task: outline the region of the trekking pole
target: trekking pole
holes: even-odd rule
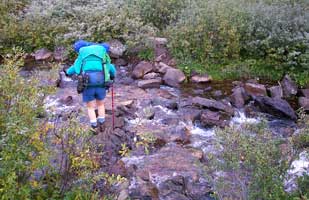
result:
[[[111,89],[112,91],[111,90],[112,94],[112,121],[113,131],[115,128],[115,121],[114,106],[114,88],[112,83]]]

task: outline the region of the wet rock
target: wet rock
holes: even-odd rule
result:
[[[202,126],[206,127],[210,127],[215,126],[224,127],[228,125],[228,122],[222,118],[221,114],[218,112],[213,112],[209,110],[206,110],[201,113],[201,117],[200,119]]]
[[[191,82],[196,83],[207,83],[212,81],[212,77],[206,74],[202,75],[195,75],[191,77]]]
[[[132,73],[132,77],[136,79],[144,78],[143,77],[144,75],[152,71],[154,68],[153,64],[149,62],[143,61],[138,64],[138,65],[134,67],[134,69]]]
[[[282,98],[283,96],[283,91],[281,87],[282,86],[274,86],[272,87],[271,87],[268,89],[270,93],[270,96],[273,98]]]
[[[288,120],[280,120],[276,119],[269,122],[268,125],[269,129],[271,130],[274,135],[278,135],[285,138],[290,137],[292,136],[297,128],[297,126],[295,122]]]
[[[64,61],[68,59],[68,55],[65,47],[61,46],[57,47],[54,50],[54,51],[53,55],[55,60],[58,61]]]
[[[303,108],[305,111],[309,111],[309,98],[304,97],[300,97],[298,100],[299,106]]]
[[[44,61],[52,59],[52,57],[53,53],[47,49],[45,48],[41,49],[40,49],[36,51],[35,50],[34,56],[36,61]]]
[[[149,79],[153,79],[161,77],[160,76],[160,74],[153,72],[151,73],[149,73],[145,75],[144,76],[143,78],[147,80]]]
[[[183,118],[184,121],[189,121],[193,122],[201,118],[200,117],[202,111],[198,109],[192,108],[184,108],[179,111],[179,115]]]
[[[149,180],[157,189],[159,199],[167,199],[171,196],[175,197],[193,199],[187,196],[186,191],[200,191],[204,194],[198,194],[206,197],[208,195],[210,188],[202,192],[202,187],[200,186],[204,184],[204,180],[200,177],[203,177],[203,173],[202,169],[195,164],[198,163],[198,159],[192,156],[191,152],[185,149],[178,145],[171,144],[162,148],[154,154],[149,156],[143,157],[139,159],[121,158],[126,163],[126,167],[133,165],[137,166],[136,174],[139,174],[139,172],[143,171],[143,173],[149,176]],[[137,183],[135,186],[131,185],[131,189],[136,188]],[[187,183],[192,183],[190,187],[187,187]],[[149,182],[144,181],[144,184]],[[138,180],[142,178],[137,177]]]
[[[256,97],[255,100],[255,102],[263,112],[268,113],[275,116],[288,118],[293,120],[297,120],[297,117],[295,112],[289,104],[288,102],[282,99],[276,99],[268,97]]]
[[[309,89],[301,89],[301,94],[305,97],[309,98]]]
[[[230,98],[232,105],[233,105],[237,108],[243,108],[245,104],[245,92],[244,88],[240,87],[238,87],[233,90],[233,94],[230,97]]]
[[[168,69],[165,74],[163,78],[164,83],[169,86],[175,87],[179,87],[179,83],[180,84],[185,81],[186,78],[184,74],[181,70],[177,69]]]
[[[114,64],[117,66],[125,66],[129,63],[127,61],[121,58],[119,58],[115,60]]]
[[[222,111],[230,115],[234,115],[234,110],[231,106],[224,103],[220,101],[213,100],[199,97],[194,97],[192,100],[193,105],[199,106],[210,109],[210,110],[219,111],[217,110]]]
[[[267,96],[267,94],[265,86],[261,84],[251,83],[246,83],[245,86],[245,91],[250,95],[254,97],[259,96]]]
[[[155,78],[157,79],[142,80],[138,82],[138,87],[145,89],[150,88],[160,88],[161,82],[162,82],[161,78]]]
[[[283,91],[283,95],[288,98],[292,96],[297,94],[298,88],[297,90],[297,85],[295,83],[290,77],[289,75],[285,75],[282,81],[281,82],[282,87]]]
[[[126,46],[122,44],[119,40],[113,40],[107,43],[110,45],[110,53],[109,53],[111,57],[116,58],[122,57],[124,53],[126,50]]]

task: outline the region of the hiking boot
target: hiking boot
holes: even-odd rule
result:
[[[98,133],[98,126],[95,126],[91,125],[90,132],[95,135],[99,134]]]

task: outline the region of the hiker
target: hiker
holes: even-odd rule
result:
[[[67,69],[63,69],[64,73],[68,76],[75,74],[79,75],[78,93],[82,93],[83,101],[86,103],[92,132],[95,133],[99,125],[101,128],[105,121],[105,112],[104,99],[106,95],[106,92],[111,85],[115,77],[116,73],[115,65],[111,64],[111,60],[108,54],[109,47],[106,43],[100,44],[91,43],[81,40],[74,43],[74,50],[78,52],[78,56],[74,63],[71,67]],[[98,109],[98,118],[96,115],[96,106]]]

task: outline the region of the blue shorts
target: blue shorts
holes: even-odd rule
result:
[[[106,89],[101,87],[95,87],[91,88],[86,88],[83,92],[82,94],[83,98],[83,102],[87,102],[86,103],[90,101],[97,100],[103,100],[106,96]]]

